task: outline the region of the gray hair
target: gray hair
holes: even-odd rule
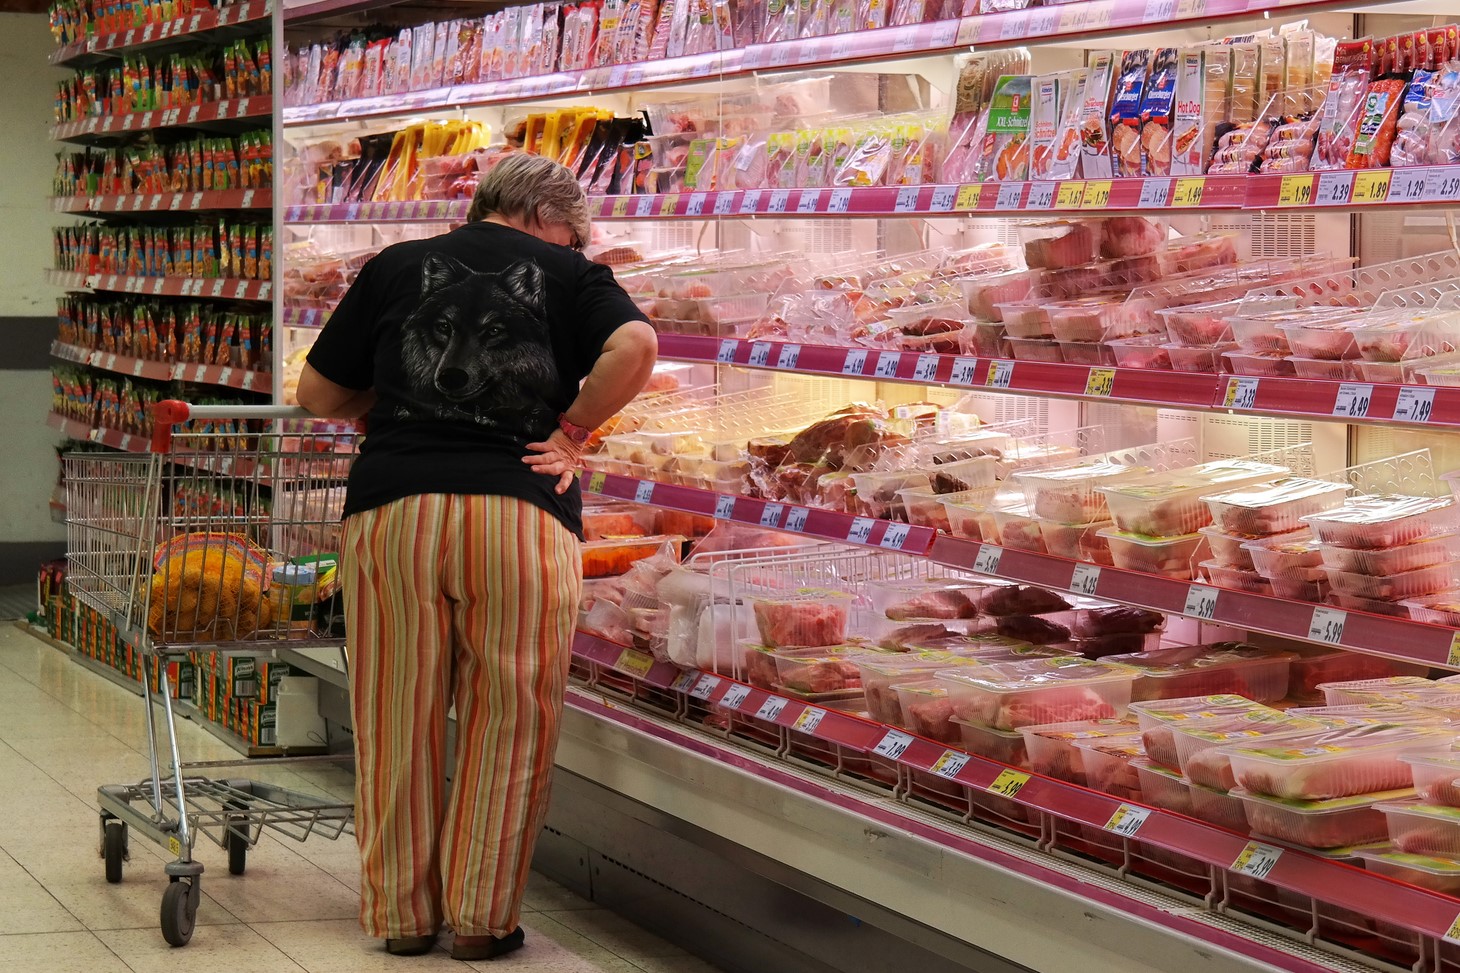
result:
[[[569,169],[545,157],[520,152],[507,156],[492,167],[479,182],[467,215],[468,222],[478,222],[493,214],[530,223],[534,218],[545,225],[554,224],[566,225],[576,233],[581,244],[588,245],[590,238],[589,217],[585,193]]]

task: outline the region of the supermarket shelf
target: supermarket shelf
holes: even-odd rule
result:
[[[302,308],[286,306],[281,311],[281,325],[285,327],[314,328],[322,327],[330,315],[330,311],[322,308]]]
[[[272,378],[268,373],[233,367],[183,362],[164,362],[82,348],[57,341],[52,343],[51,356],[59,359],[138,378],[162,381],[176,381],[220,386],[248,391],[265,391],[271,388]]]
[[[330,204],[297,204],[283,207],[283,220],[287,223],[316,224],[349,223],[360,221],[375,223],[402,222],[464,222],[471,200],[458,200],[424,200],[381,202],[365,202]]]
[[[1460,670],[1460,630],[1397,618],[1242,592],[1201,582],[1186,581],[948,537],[927,528],[774,502],[595,472],[588,476],[583,489],[589,494],[664,507],[754,526],[793,532],[823,541],[854,544],[897,551],[986,576],[1041,585],[1210,622],[1392,658]]]
[[[51,140],[75,140],[97,135],[138,133],[163,128],[266,118],[272,113],[272,97],[267,94],[238,99],[228,99],[183,107],[90,117],[53,126],[50,130]]]
[[[317,17],[328,15],[341,15],[361,13],[395,5],[402,0],[306,0],[306,2],[293,3],[285,2],[283,6],[283,19],[286,24],[293,25]]]
[[[77,66],[102,60],[97,55],[108,54],[116,57],[133,49],[203,34],[214,30],[267,20],[272,12],[272,0],[245,0],[221,8],[201,10],[160,23],[148,24],[100,34],[64,46],[49,54],[49,62],[56,65]]]
[[[114,429],[94,427],[87,423],[51,412],[47,416],[47,424],[59,430],[70,439],[92,442],[125,452],[143,454],[150,452],[150,437],[145,435],[124,433]],[[252,477],[258,468],[252,460],[237,460],[231,455],[209,456],[193,455],[186,457],[173,457],[171,461],[176,463],[222,476]]]
[[[272,190],[268,188],[174,193],[147,193],[57,197],[51,198],[51,208],[54,212],[80,214],[102,213],[179,212],[189,213],[208,210],[266,210],[272,208],[273,202]]]
[[[48,281],[57,286],[72,290],[89,289],[99,291],[119,292],[149,296],[167,296],[265,302],[272,299],[272,282],[231,278],[154,277],[107,274],[89,274],[80,272],[51,270],[47,272]]]

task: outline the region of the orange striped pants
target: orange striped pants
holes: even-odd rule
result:
[[[546,811],[581,582],[581,558],[575,536],[551,515],[528,502],[503,496],[416,495],[349,517],[344,524],[342,579],[348,638],[356,763],[356,830],[362,858],[361,924],[367,933],[380,939],[434,934],[444,921],[460,934],[504,936],[516,928],[532,854]],[[449,797],[444,783],[447,715],[455,703],[455,757]]]

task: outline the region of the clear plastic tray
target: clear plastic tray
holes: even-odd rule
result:
[[[1333,591],[1339,594],[1368,599],[1393,602],[1448,590],[1460,583],[1460,562],[1452,562],[1387,576],[1375,576],[1345,572],[1325,567],[1324,572]]]
[[[792,594],[773,596],[755,596],[750,599],[763,644],[779,648],[841,645],[846,639],[848,615],[854,597],[846,592],[810,589]]]
[[[1113,352],[1116,366],[1122,367],[1159,370],[1173,370],[1171,355],[1167,348],[1164,335],[1140,335],[1130,337],[1111,339],[1106,342]]]
[[[1240,309],[1242,302],[1238,300],[1199,304],[1176,308],[1159,309],[1155,313],[1165,326],[1172,344],[1194,348],[1206,348],[1234,340],[1232,328],[1228,321],[1230,315]]]
[[[1096,489],[1105,496],[1111,517],[1121,531],[1158,537],[1171,537],[1192,534],[1211,523],[1211,515],[1201,496],[1218,489],[1231,489],[1270,481],[1286,475],[1286,469],[1275,465],[1240,460],[1208,463],[1190,469],[1148,476]]]
[[[1033,725],[1089,719],[1111,719],[1123,717],[1128,706],[1134,673],[1128,669],[1095,662],[1057,667],[1048,663],[1055,659],[1001,666],[992,666],[977,673],[941,672],[934,677],[946,687],[959,717],[1007,731]]]
[[[1378,809],[1386,815],[1390,840],[1399,851],[1410,854],[1455,857],[1460,856],[1460,808],[1429,804],[1394,803],[1378,805]]]
[[[961,493],[977,490],[991,491],[995,486],[999,460],[994,455],[977,455],[935,464],[924,470],[930,482],[932,491],[942,495]]]
[[[1127,801],[1144,802],[1139,775],[1132,762],[1145,756],[1139,733],[1075,741],[1074,745],[1082,758],[1087,786]]]
[[[959,726],[962,747],[970,752],[1020,769],[1032,769],[1026,748],[1024,735],[1016,731],[1002,731],[956,718],[952,721]]]
[[[1366,796],[1355,796],[1323,801],[1282,800],[1237,789],[1232,794],[1244,803],[1247,820],[1252,832],[1304,847],[1317,849],[1348,848],[1383,840],[1387,834],[1386,816],[1375,806],[1385,801],[1401,799],[1413,791],[1401,790]]]
[[[1328,584],[1323,580],[1308,581],[1290,578],[1269,579],[1271,594],[1275,597],[1289,600],[1322,603],[1329,594]]]
[[[902,716],[901,726],[913,733],[942,743],[957,744],[961,742],[962,736],[958,726],[953,722],[954,710],[950,694],[944,686],[935,681],[896,684],[891,687],[898,697]]]
[[[1227,749],[1237,784],[1252,793],[1302,801],[1316,801],[1414,786],[1410,765],[1399,758],[1402,754],[1419,755],[1448,752],[1454,741],[1454,734],[1420,726],[1384,724],[1357,724],[1290,737],[1269,746],[1232,746]]]
[[[1358,364],[1355,360],[1330,360],[1293,356],[1289,356],[1285,359],[1292,365],[1295,375],[1300,378],[1307,378],[1330,381],[1343,381],[1358,380],[1360,376]]]
[[[1322,575],[1316,570],[1323,562],[1320,545],[1307,529],[1284,534],[1274,535],[1245,542],[1243,546],[1250,556],[1254,569],[1265,577],[1272,579],[1285,579],[1299,581],[1313,581]]]
[[[1099,535],[1100,530],[1114,526],[1113,521],[1105,520],[1089,524],[1070,524],[1039,518],[1038,522],[1043,539],[1046,552],[1058,556],[1100,564],[1112,564],[1108,541]]]
[[[1171,724],[1180,770],[1191,782],[1225,791],[1232,789],[1236,784],[1227,748],[1234,745],[1249,744],[1266,737],[1275,740],[1329,728],[1324,721],[1302,718],[1274,717],[1262,711],[1192,724]]]
[[[1405,381],[1405,369],[1402,364],[1395,362],[1379,362],[1360,360],[1352,362],[1357,371],[1360,380],[1366,382],[1399,384]]]
[[[1016,233],[1024,252],[1025,262],[1029,268],[1054,269],[1077,267],[1095,261],[1100,253],[1101,233],[1100,224],[1089,221],[1066,221],[1060,220],[1023,224],[1016,227]]]
[[[1428,804],[1460,808],[1460,753],[1451,753],[1402,757],[1404,761],[1410,764],[1419,798]]]
[[[1010,337],[1008,340],[1013,358],[1017,360],[1060,363],[1064,361],[1059,342],[1045,338],[1020,338]]]
[[[1335,545],[1323,545],[1320,549],[1320,562],[1337,570],[1363,575],[1382,576],[1402,573],[1453,561],[1460,560],[1460,532],[1400,546],[1380,549],[1346,548]]]
[[[857,658],[861,651],[829,652],[823,649],[810,652],[796,650],[772,652],[771,657],[775,663],[777,674],[776,688],[787,693],[824,698],[829,694],[860,695],[862,687]]]
[[[1421,664],[1403,662],[1346,650],[1314,646],[1298,646],[1293,651],[1297,654],[1290,666],[1289,687],[1288,691],[1290,699],[1301,702],[1314,702],[1325,699],[1320,685],[1401,676],[1422,676],[1428,668]]]
[[[1203,786],[1191,783],[1192,816],[1212,824],[1245,834],[1250,829],[1244,802],[1239,798],[1231,796],[1228,792]]]
[[[1023,301],[1028,298],[1043,274],[1040,270],[1026,270],[963,278],[959,279],[967,309],[977,319],[1001,321],[1001,306],[1007,303]]]
[[[1206,537],[1213,560],[1228,566],[1241,569],[1256,570],[1251,551],[1244,546],[1257,538],[1244,534],[1230,534],[1212,525],[1200,528],[1199,533]],[[1279,537],[1288,535],[1273,535]]]
[[[971,619],[979,614],[975,602],[976,596],[988,586],[977,581],[944,579],[884,580],[867,588],[874,610],[892,620],[899,622],[926,619]]]
[[[1006,359],[1012,357],[1012,350],[1007,340],[1009,332],[1003,323],[982,321],[971,321],[962,334],[965,353],[984,357]]]
[[[1286,320],[1282,314],[1264,313],[1246,316],[1235,314],[1229,315],[1226,320],[1234,339],[1243,353],[1285,356],[1292,353],[1287,336],[1278,326]]]
[[[1399,675],[1386,677],[1361,679],[1319,684],[1317,688],[1323,693],[1327,705],[1346,705],[1390,701],[1402,701],[1426,694],[1437,695],[1444,693],[1444,688],[1435,681],[1419,675]]]
[[[1460,506],[1453,497],[1438,498],[1394,495],[1353,497],[1338,507],[1313,512],[1302,518],[1324,543],[1350,548],[1381,549],[1400,546],[1460,529]]]
[[[1038,516],[1066,523],[1088,523],[1108,518],[1105,497],[1096,488],[1118,484],[1150,474],[1148,467],[1118,463],[1103,459],[1093,459],[1069,466],[1015,472],[1011,476],[1023,490],[1033,513]]]
[[[1252,352],[1239,350],[1223,352],[1222,357],[1228,366],[1226,370],[1238,375],[1264,377],[1284,377],[1296,375],[1296,369],[1286,354],[1275,352]]]
[[[1453,896],[1460,896],[1460,861],[1426,856],[1412,855],[1390,849],[1361,849],[1356,854],[1363,860],[1367,870],[1408,884]]]
[[[1410,617],[1417,621],[1454,626],[1460,626],[1460,590],[1451,590],[1402,600],[1399,604],[1407,610]]]
[[[1173,730],[1174,726],[1198,727],[1213,721],[1251,722],[1259,713],[1264,722],[1277,722],[1283,719],[1281,712],[1235,694],[1218,694],[1211,696],[1179,699],[1140,701],[1131,703],[1131,709],[1137,718],[1148,757],[1169,768],[1179,768],[1180,762]]]
[[[1163,346],[1167,352],[1172,370],[1208,374],[1231,373],[1231,364],[1225,357],[1225,352],[1237,350],[1235,342],[1223,342],[1209,347],[1189,347],[1176,344],[1167,344]]]
[[[1358,357],[1358,351],[1353,332],[1354,320],[1341,320],[1332,322],[1294,323],[1279,326],[1284,333],[1295,356],[1318,360],[1338,360]]]
[[[1203,548],[1205,538],[1200,532],[1172,538],[1158,538],[1124,532],[1109,528],[1096,532],[1108,542],[1114,567],[1156,574],[1175,579],[1187,580],[1193,577],[1193,567]]]
[[[906,489],[925,490],[930,489],[930,481],[927,473],[920,470],[853,472],[851,478],[854,485],[857,511],[863,515],[884,519],[906,520],[906,512],[898,493]]]
[[[997,305],[1009,338],[1030,338],[1051,337],[1050,318],[1046,302],[1042,301],[1020,301]]]
[[[1095,739],[1116,737],[1130,738],[1135,730],[1134,724],[1120,719],[1099,719],[1028,726],[1019,729],[1025,744],[1030,768],[1041,774],[1083,785],[1087,782],[1083,757],[1076,747],[1077,742]]]
[[[1352,330],[1360,355],[1364,360],[1374,363],[1398,363],[1406,358],[1413,338],[1427,323],[1424,318],[1406,315],[1401,317],[1380,319],[1357,324]]]
[[[1132,689],[1132,701],[1177,699],[1228,694],[1237,694],[1258,702],[1269,702],[1281,699],[1287,694],[1289,664],[1294,655],[1236,643],[1213,643],[1206,645],[1183,646],[1130,655],[1111,656],[1103,661],[1129,666],[1138,673]]]
[[[1193,812],[1191,789],[1192,785],[1176,771],[1152,762],[1149,758],[1138,758],[1131,761],[1131,766],[1137,773],[1145,803],[1155,807],[1190,816]]]
[[[1400,602],[1383,601],[1337,592],[1329,591],[1325,598],[1325,603],[1350,611],[1359,611],[1374,614],[1398,617],[1408,617],[1408,609]]]
[[[1347,484],[1305,478],[1291,477],[1268,484],[1212,493],[1203,498],[1211,512],[1214,525],[1225,532],[1262,536],[1290,532],[1304,527],[1303,517],[1331,510],[1341,505],[1349,489]]]
[[[861,656],[854,660],[858,668],[869,714],[875,720],[894,725],[902,725],[903,718],[900,698],[893,688],[897,684],[931,678],[936,671],[968,663],[940,657],[928,657],[936,654],[915,653],[906,655],[874,656]]]
[[[912,489],[898,490],[898,498],[909,524],[928,528],[951,534],[951,525],[942,499],[943,495],[928,490]]]
[[[987,490],[976,490],[940,496],[953,536],[982,542],[999,543],[998,525],[991,510],[992,505],[1003,498]]]
[[[1107,294],[1051,303],[1049,307],[1050,326],[1053,335],[1058,341],[1098,343],[1111,339],[1128,337],[1150,331],[1150,316],[1141,302],[1129,301],[1124,294]]]
[[[1255,571],[1229,567],[1214,560],[1204,560],[1198,565],[1202,573],[1212,584],[1229,589],[1258,594],[1272,594],[1272,588],[1269,580]]]
[[[1057,342],[1060,348],[1061,358],[1065,363],[1080,365],[1101,366],[1115,366],[1119,363],[1111,346],[1102,341],[1062,341]]]
[[[992,507],[991,512],[997,527],[1000,544],[1005,547],[1040,553],[1047,553],[1039,518],[1032,514],[1027,504],[1023,502],[1016,502]]]

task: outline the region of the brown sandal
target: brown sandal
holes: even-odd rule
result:
[[[434,948],[436,941],[436,935],[421,935],[408,937],[390,938],[386,939],[386,948],[388,953],[399,956],[415,956],[427,954]]]
[[[505,937],[483,936],[456,936],[451,952],[452,958],[465,961],[490,960],[504,956],[522,947],[525,941],[525,933],[519,927]]]

